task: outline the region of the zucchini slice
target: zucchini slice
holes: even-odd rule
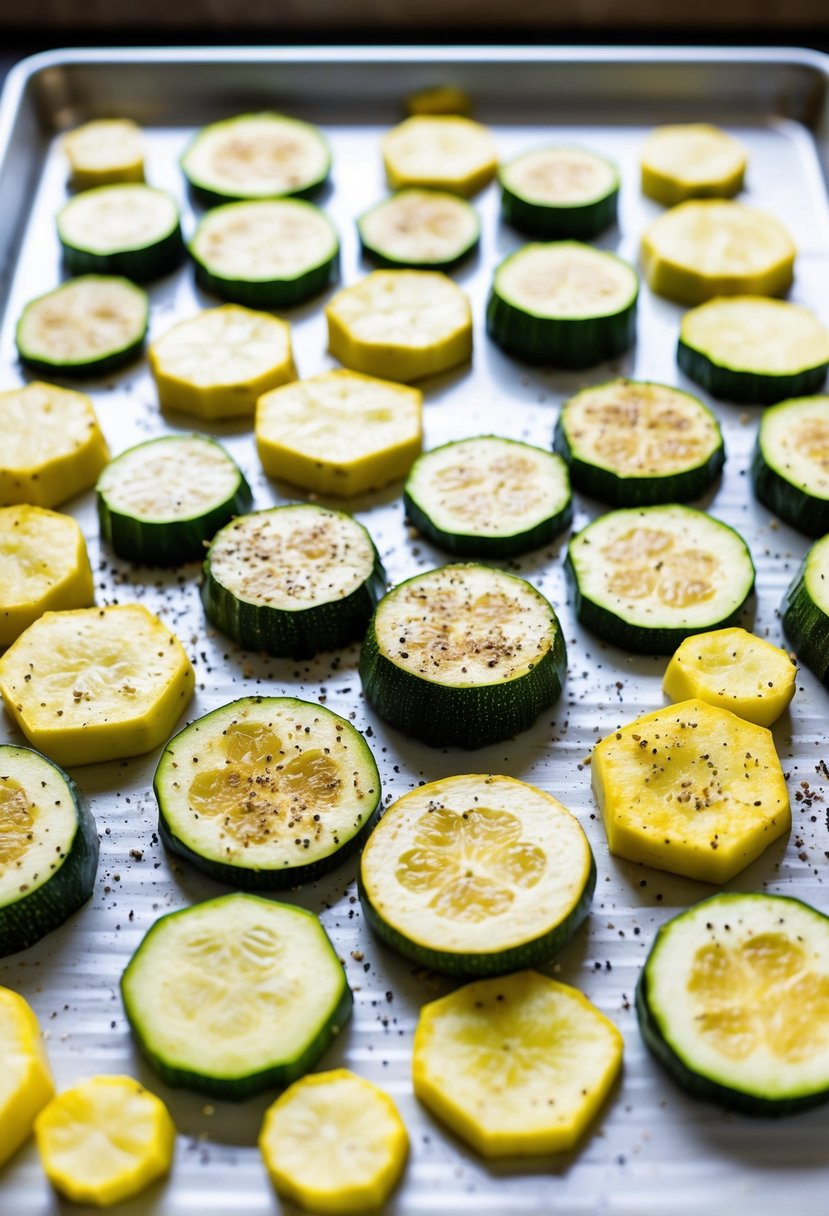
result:
[[[727,883],[791,828],[791,815],[786,783],[770,731],[702,700],[691,699],[659,710],[619,728],[594,747],[591,766],[593,788],[604,823],[610,850],[615,856],[708,883]]]
[[[62,146],[70,165],[72,186],[78,191],[120,182],[144,182],[144,142],[140,127],[131,120],[113,118],[93,120],[74,129],[63,137]]]
[[[353,726],[324,707],[288,697],[250,697],[233,702],[191,723],[166,745],[155,772],[154,789],[159,808],[159,833],[165,845],[214,877],[246,889],[270,889],[298,885],[332,869],[361,842],[378,807],[381,790],[377,768],[367,743]]]
[[[596,867],[588,841],[577,819],[551,795],[510,777],[486,775],[462,775],[429,783],[402,797],[387,810],[370,835],[361,858],[359,891],[365,918],[379,937],[405,956],[422,965],[450,974],[493,975],[548,961],[568,943],[587,916],[596,882]]]
[[[765,727],[771,726],[787,708],[795,693],[797,668],[786,652],[741,628],[734,627],[695,635],[681,643],[669,662],[663,681],[663,691],[675,702],[696,698],[734,713],[741,718]]]
[[[121,452],[104,470],[96,487],[101,534],[119,556],[135,562],[171,565],[203,557],[205,545],[223,525],[252,506],[252,492],[242,472],[221,445],[206,436],[195,434],[164,435]]]
[[[88,607],[94,602],[93,580],[84,538],[78,523],[71,517],[37,507],[23,504],[0,508],[0,649],[9,645],[27,628],[46,611]]]
[[[638,278],[634,269],[617,256],[570,240],[543,244],[529,244],[503,260],[496,269],[487,307],[487,330],[494,341],[508,353],[531,363],[544,363],[564,368],[587,368],[626,351],[635,341]]]
[[[201,312],[175,325],[149,346],[149,361],[162,409],[185,412],[208,420],[253,416],[258,398],[265,392],[296,379],[291,343],[291,332],[288,323],[270,315],[230,304]]]
[[[514,556],[546,544],[569,525],[572,514],[572,499],[567,468],[559,456],[523,443],[491,435],[455,441],[426,453],[415,462],[405,486],[403,499],[407,518],[424,536],[449,553],[498,559]]]
[[[636,1006],[640,1030],[647,1046],[676,1081],[693,1096],[759,1116],[783,1116],[829,1100],[829,917],[799,900],[775,895],[730,893],[709,898],[669,921],[659,930],[637,986]]]
[[[331,168],[331,154],[322,132],[313,125],[278,113],[264,112],[242,115],[207,125],[198,132],[179,161],[184,174],[198,199],[209,206],[232,201],[253,200],[311,194],[325,183]]]
[[[162,1101],[129,1076],[105,1075],[93,1077],[53,1098],[35,1120],[35,1136],[42,1166],[49,1181],[59,1194],[74,1203],[106,1207],[125,1201],[139,1194],[169,1171],[173,1160],[176,1130],[168,1110]]]
[[[200,286],[226,300],[255,308],[286,308],[300,303],[324,291],[336,273],[339,255],[339,242],[335,230],[323,212],[311,203],[293,198],[233,203],[214,208],[202,218],[188,247]]]
[[[206,614],[215,626],[247,649],[263,651],[276,656],[301,658],[345,645],[361,636],[385,585],[382,564],[367,530],[347,514],[309,504],[292,504],[238,517],[216,535],[206,557],[202,597]]]
[[[521,232],[542,240],[564,238],[589,239],[615,223],[620,182],[618,170],[612,163],[589,151],[570,147],[550,147],[523,153],[499,168],[502,218]]]
[[[410,187],[445,190],[468,198],[477,193],[493,179],[497,169],[497,152],[488,128],[469,118],[455,114],[419,114],[408,118],[386,134],[382,142],[382,155],[389,185],[394,190]]]
[[[415,1034],[412,1069],[415,1094],[441,1121],[485,1158],[558,1153],[574,1148],[609,1093],[622,1065],[623,1040],[617,1028],[577,990],[533,971],[520,971],[513,975],[471,983],[422,1007]]]
[[[396,586],[380,601],[367,631],[360,656],[360,674],[365,695],[379,716],[406,734],[437,747],[457,746],[471,749],[509,738],[530,726],[540,713],[558,700],[566,672],[565,639],[552,605],[525,580],[481,565],[448,565],[419,575]]]
[[[768,296],[784,295],[792,283],[796,249],[786,229],[771,215],[732,201],[711,199],[680,203],[655,220],[642,237],[641,258],[644,277],[653,292],[687,305],[696,305],[716,297],[749,295]]]
[[[0,1095],[0,1168],[8,1161],[31,1134],[37,1114],[53,1096],[54,1088],[44,1042],[35,1013],[23,997],[8,988],[0,987],[0,1056],[4,1062],[2,1091]]]
[[[644,143],[641,155],[641,187],[644,195],[670,208],[689,199],[709,197],[731,198],[742,190],[748,156],[742,144],[721,128],[709,124],[699,123],[661,126],[652,131]]]
[[[783,628],[799,659],[814,672],[823,683],[829,686],[829,536],[824,536],[813,543],[807,552],[799,569],[787,590],[781,606]]]
[[[141,1051],[168,1085],[189,1087],[222,1099],[242,1100],[265,1089],[285,1086],[311,1069],[350,1017],[352,997],[343,968],[317,916],[303,909],[244,894],[230,894],[160,917],[144,937],[122,976],[121,988],[125,1011]]]
[[[612,644],[637,653],[670,654],[688,636],[733,623],[753,590],[755,570],[747,545],[735,530],[702,512],[679,504],[613,511],[596,519],[571,540],[565,565],[573,587],[577,618],[583,625]]]
[[[112,606],[45,613],[21,635],[0,659],[0,690],[7,709],[31,743],[60,764],[76,765],[123,758],[147,752],[166,740],[193,693],[195,679],[192,666],[179,640],[157,617],[140,604],[121,604]]]
[[[383,1206],[400,1178],[408,1151],[408,1134],[392,1099],[372,1083],[344,1068],[308,1076],[294,1083],[266,1111],[258,1143],[266,1168],[279,1195],[314,1213],[355,1214],[377,1211]]]
[[[373,273],[355,285],[339,290],[326,307],[329,352],[344,365],[356,371],[395,381],[409,382],[440,373],[470,359],[472,352],[472,321],[469,299],[450,279],[440,272],[412,270],[381,270]]]
[[[90,898],[94,889],[99,850],[96,825],[86,800],[69,775],[35,750],[5,743],[0,748],[0,957],[26,949],[62,924]]]
[[[86,395],[41,382],[33,382],[24,386],[0,393],[0,504],[29,504],[47,508],[54,506],[93,486],[110,455],[91,400]]]
[[[257,403],[255,429],[257,450],[264,470],[269,477],[283,479],[316,493],[349,497],[378,488],[405,476],[422,447],[422,391],[340,368],[264,394]]]
[[[757,498],[780,518],[809,536],[819,537],[829,532],[829,396],[820,395],[785,401],[765,411],[761,419],[751,469],[752,484]]]
[[[34,370],[81,376],[99,376],[120,367],[136,358],[142,349],[147,331],[149,305],[146,293],[128,280],[119,276],[85,275],[70,280],[28,303],[21,314],[16,331],[16,343],[20,361]]]
[[[740,403],[772,404],[787,398],[803,396],[816,392],[823,386],[829,367],[829,333],[813,313],[805,307],[760,297],[743,296],[730,299],[716,299],[686,313],[681,324],[677,353],[678,366],[691,378],[716,397]]]
[[[181,260],[184,252],[177,204],[167,193],[143,184],[115,184],[85,191],[67,202],[57,215],[57,228],[66,268],[73,275],[90,273],[120,275],[139,282],[155,279],[175,269]]]
[[[555,430],[554,447],[567,461],[574,486],[584,493],[615,506],[631,507],[685,501],[698,497],[715,481],[726,459],[720,427],[712,412],[696,397],[666,385],[620,379],[582,390],[563,404]]]
[[[452,269],[465,259],[477,246],[480,234],[480,225],[475,209],[458,195],[439,191],[410,188],[401,191],[363,214],[356,223],[363,252],[380,267],[443,270]]]

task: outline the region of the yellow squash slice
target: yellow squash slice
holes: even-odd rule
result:
[[[160,620],[140,604],[47,613],[28,628],[0,659],[0,690],[7,708],[33,746],[61,765],[85,764],[142,754],[166,740],[191,697],[194,686],[194,671],[180,642]]]
[[[469,115],[472,110],[472,100],[468,93],[456,86],[445,84],[425,88],[408,95],[404,102],[406,113],[410,115]]]
[[[0,1125],[0,1167],[8,1160],[30,1135],[37,1115],[53,1096],[54,1090],[49,1065],[36,1016],[24,998],[12,990],[0,987]]]
[[[56,1096],[38,1116],[35,1125],[36,1141],[44,1170],[51,1183],[60,1194],[73,1202],[106,1207],[132,1198],[168,1172],[172,1162],[175,1140],[175,1127],[164,1103],[131,1077],[114,1075],[94,1077]]]
[[[497,151],[491,136],[486,127],[464,116],[440,114],[421,115],[408,118],[387,134],[382,143],[383,160],[389,184],[393,191],[411,186],[446,190],[467,197],[474,195],[492,180],[497,168]]]
[[[259,398],[256,414],[256,442],[260,459],[267,476],[283,479],[317,493],[347,497],[374,489],[405,476],[422,447],[422,394],[419,390],[341,369],[273,390]]]
[[[730,711],[743,719],[768,728],[780,717],[794,696],[797,668],[786,652],[741,628],[734,627],[696,635],[683,641],[670,661],[663,680],[663,691],[675,702],[695,698]]]
[[[618,1029],[577,990],[530,970],[472,983],[422,1008],[414,1038],[413,1077],[415,1094],[442,1122],[485,1157],[557,1153],[574,1147],[604,1101],[621,1067],[623,1041]]]
[[[26,386],[0,393],[0,505],[26,503],[46,507],[52,507],[93,486],[109,458],[109,452],[90,399],[85,394],[34,381]]]
[[[383,1206],[400,1177],[408,1151],[408,1134],[393,1102],[381,1089],[344,1068],[305,1077],[288,1088],[267,1110],[258,1143],[276,1191],[284,1198],[314,1212],[360,1216]]]
[[[0,508],[0,648],[10,645],[23,631],[46,611],[86,607],[94,603],[94,588],[84,537],[76,521],[68,516],[33,506],[16,505]]]
[[[591,767],[593,788],[603,819],[612,854],[707,883],[726,883],[791,828],[791,814],[785,780],[770,731],[700,700],[689,700],[654,712],[618,729],[594,747]]]
[[[140,182],[144,180],[143,141],[141,129],[129,119],[99,119],[83,124],[64,136],[63,149],[69,161],[73,188],[80,190],[121,182]]]
[[[669,207],[693,198],[710,197],[731,198],[742,190],[748,155],[741,143],[722,129],[709,124],[700,123],[662,126],[651,132],[644,144],[641,156],[641,188],[645,195]]]

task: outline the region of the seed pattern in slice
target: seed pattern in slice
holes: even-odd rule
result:
[[[665,385],[621,379],[583,390],[564,403],[556,426],[554,447],[568,462],[575,488],[615,506],[635,506],[687,501],[702,494],[717,476],[725,460],[721,430],[712,412],[695,397]]]
[[[79,526],[71,517],[37,507],[21,505],[0,508],[0,648],[8,646],[45,611],[86,607],[94,602],[94,587],[85,542]]]
[[[541,239],[571,238],[590,239],[615,222],[619,187],[619,172],[612,163],[593,153],[579,148],[553,147],[523,153],[500,168],[499,175],[502,191],[502,215],[505,220],[523,233]]]
[[[73,275],[89,273],[121,275],[138,282],[157,278],[175,269],[184,253],[177,205],[171,196],[160,190],[141,184],[118,184],[85,191],[65,204],[57,215],[57,227],[66,269]]]
[[[60,764],[84,764],[142,754],[166,740],[194,690],[194,669],[176,636],[154,615],[138,603],[113,606],[47,613],[27,629],[0,659],[0,688],[6,707],[31,743]]]
[[[585,626],[615,645],[641,653],[672,653],[685,637],[731,623],[742,609],[754,587],[754,566],[746,543],[733,529],[700,511],[676,504],[614,511],[598,518],[574,537],[569,544],[566,567],[573,585],[577,617]]]
[[[257,450],[267,476],[282,479],[317,493],[347,498],[380,487],[405,476],[422,446],[422,394],[420,390],[341,369],[304,380],[263,395],[257,405],[255,429]]]
[[[456,195],[440,191],[411,188],[402,191],[371,209],[358,219],[357,224],[362,250],[381,267],[449,270],[465,259],[477,245],[480,233],[480,224],[472,206]]]
[[[492,180],[497,168],[497,151],[487,128],[471,119],[457,115],[430,115],[414,115],[390,131],[382,141],[383,160],[389,184],[393,190],[411,187],[444,190],[466,197],[474,195]]]
[[[443,1123],[486,1158],[563,1152],[575,1146],[597,1114],[620,1070],[624,1043],[616,1027],[578,991],[533,971],[520,971],[512,975],[474,982],[422,1007],[414,1038],[413,1077],[415,1094]]]
[[[823,683],[829,685],[829,578],[829,535],[813,542],[785,594],[781,608],[783,628],[799,659],[814,672]]]
[[[810,536],[822,536],[829,532],[829,396],[820,395],[785,401],[765,411],[760,422],[751,470],[753,488],[758,499],[783,520]]]
[[[129,1076],[108,1075],[94,1077],[54,1097],[38,1116],[35,1123],[35,1136],[44,1172],[59,1194],[73,1202],[108,1207],[132,1198],[168,1172],[172,1164],[176,1130],[169,1113],[162,1101]]]
[[[713,199],[685,202],[668,210],[649,227],[642,238],[641,259],[645,279],[654,292],[687,305],[696,305],[715,297],[744,295],[775,296],[784,294],[793,283],[795,247],[786,229],[771,215],[732,201]]]
[[[24,364],[36,370],[82,376],[99,376],[135,359],[142,348],[147,331],[149,303],[146,293],[123,277],[89,274],[72,279],[26,305],[17,324],[16,340],[19,357]]]
[[[244,1099],[264,1089],[285,1086],[310,1070],[350,1017],[352,998],[342,967],[318,918],[304,909],[236,893],[198,904],[160,918],[147,933],[124,973],[121,984],[125,1012],[142,1051],[168,1085],[185,1085],[220,1098]]]
[[[743,629],[735,627],[696,635],[683,641],[671,659],[663,679],[663,690],[674,702],[695,698],[730,711],[747,720],[766,727],[770,726],[782,715],[794,696],[797,668],[786,652]]]
[[[472,351],[472,322],[468,297],[448,278],[440,272],[416,270],[380,270],[354,285],[340,290],[326,307],[330,353],[346,366],[356,371],[404,383],[440,373],[470,359]]]
[[[144,149],[141,129],[132,120],[112,118],[93,120],[74,129],[63,137],[63,149],[69,161],[73,188],[81,190],[122,182],[142,182],[144,178]]]
[[[795,899],[767,894],[718,894],[669,921],[659,930],[637,987],[636,1003],[640,1029],[646,1044],[676,1080],[694,1096],[715,1101],[753,1115],[776,1116],[789,1114],[829,1100],[829,919],[819,911]]]
[[[314,1212],[359,1216],[382,1207],[399,1179],[408,1151],[408,1134],[392,1100],[375,1085],[345,1069],[315,1074],[294,1083],[267,1109],[258,1142],[267,1169],[277,1191],[284,1198]]]
[[[297,885],[331,869],[361,842],[380,803],[380,778],[369,747],[354,727],[324,707],[292,698],[257,697],[238,700],[196,720],[170,741],[161,756],[153,784],[159,807],[159,834],[166,845],[215,877],[244,888],[265,889]]]
[[[701,123],[668,125],[654,129],[646,140],[641,152],[641,188],[645,195],[669,207],[693,198],[714,197],[730,198],[742,190],[748,155],[740,142],[719,127]]]
[[[372,832],[361,857],[360,895],[367,921],[382,939],[416,962],[452,974],[498,974],[549,960],[563,948],[587,916],[596,876],[592,852],[578,821],[555,798],[525,783],[501,776],[464,775],[430,783],[404,796],[389,808]]]
[[[36,1115],[51,1098],[54,1091],[48,1060],[35,1013],[22,996],[8,988],[0,987],[0,1055],[4,1063],[0,1076],[0,1168],[31,1135]]]

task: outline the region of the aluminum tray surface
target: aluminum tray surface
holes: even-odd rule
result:
[[[645,1052],[636,1026],[631,997],[657,926],[713,889],[616,860],[608,852],[584,761],[597,737],[664,703],[660,685],[665,661],[631,657],[580,630],[568,605],[562,565],[565,540],[510,564],[549,596],[561,616],[569,651],[569,675],[561,702],[518,739],[473,753],[436,750],[408,741],[373,716],[361,698],[356,647],[298,664],[242,652],[206,625],[198,597],[198,564],[169,573],[116,561],[99,543],[93,500],[88,494],[68,504],[88,538],[99,604],[138,600],[159,613],[184,642],[197,670],[197,689],[188,720],[248,693],[289,694],[325,703],[370,733],[387,803],[422,781],[471,770],[508,773],[551,791],[579,816],[597,857],[599,879],[591,917],[550,972],[582,989],[621,1028],[626,1044],[623,1077],[578,1150],[566,1156],[486,1165],[429,1117],[410,1093],[410,1050],[418,1007],[454,985],[406,965],[374,940],[361,919],[353,859],[328,878],[285,897],[319,913],[347,969],[356,998],[352,1023],[319,1067],[346,1064],[386,1089],[398,1104],[411,1134],[410,1164],[388,1211],[408,1216],[426,1213],[700,1213],[825,1212],[829,1181],[829,1107],[775,1122],[745,1118],[684,1097]],[[58,132],[93,115],[129,115],[147,126],[147,177],[180,199],[188,234],[195,220],[176,161],[194,128],[208,120],[256,108],[282,109],[323,124],[334,153],[333,183],[321,200],[343,237],[342,282],[364,275],[353,219],[385,193],[378,143],[409,89],[448,80],[471,88],[504,158],[545,141],[577,142],[617,160],[623,177],[619,224],[598,243],[635,262],[641,232],[661,210],[638,191],[638,151],[651,125],[672,120],[711,120],[731,130],[749,149],[747,201],[772,211],[796,237],[799,248],[792,299],[810,306],[829,324],[829,209],[821,164],[825,61],[806,52],[346,51],[60,52],[23,64],[12,74],[0,115],[0,264],[8,269],[0,354],[3,389],[26,379],[14,352],[14,326],[23,304],[62,278],[53,216],[68,193]],[[117,988],[125,963],[157,916],[227,889],[167,856],[157,838],[152,756],[73,772],[91,801],[103,844],[97,886],[91,903],[33,949],[0,962],[0,982],[25,994],[40,1018],[59,1089],[94,1073],[131,1072],[166,1100],[180,1132],[172,1176],[120,1210],[169,1216],[281,1212],[254,1143],[269,1095],[236,1105],[163,1086],[134,1051]],[[689,387],[674,364],[680,308],[641,290],[637,347],[625,358],[578,375],[528,368],[503,355],[485,336],[484,305],[494,263],[521,243],[499,220],[495,185],[476,199],[482,222],[481,254],[455,276],[474,304],[475,350],[472,366],[425,384],[425,445],[491,432],[548,446],[561,400],[577,388],[621,374]],[[792,709],[774,728],[792,799],[794,830],[728,885],[729,890],[785,892],[828,910],[829,840],[826,821],[827,693],[803,670]],[[760,411],[713,403],[728,445],[725,476],[702,506],[743,532],[758,568],[754,630],[781,644],[778,606],[806,543],[753,501],[746,472]],[[161,416],[145,361],[110,379],[87,383],[113,453],[151,435],[193,428],[190,418]],[[444,562],[442,554],[406,531],[397,486],[351,504],[376,539],[391,583]],[[20,1216],[60,1212],[30,1144],[16,1155],[0,1178],[0,1214]],[[200,294],[187,267],[151,288],[151,338],[213,300]],[[263,477],[248,428],[222,424],[208,429],[225,443],[251,480],[257,508],[295,498],[296,492]],[[330,368],[322,306],[318,300],[291,312],[298,372],[306,377]],[[574,529],[601,512],[599,505],[579,498]],[[0,738],[21,738],[3,714]]]

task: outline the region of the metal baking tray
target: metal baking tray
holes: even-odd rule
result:
[[[409,1168],[387,1211],[401,1216],[540,1213],[713,1214],[825,1213],[829,1181],[829,1107],[772,1123],[729,1114],[681,1094],[643,1050],[631,1004],[638,973],[658,925],[713,890],[610,857],[583,763],[596,739],[664,701],[660,686],[665,661],[630,657],[580,630],[568,605],[562,566],[564,540],[511,564],[550,597],[561,615],[569,650],[569,676],[561,702],[518,739],[471,754],[420,747],[377,720],[360,697],[356,647],[298,664],[242,652],[205,625],[198,595],[198,565],[169,574],[116,561],[100,547],[91,493],[68,504],[88,538],[100,603],[140,599],[173,626],[194,660],[198,684],[189,719],[247,693],[288,693],[324,702],[370,732],[388,802],[421,781],[470,770],[508,773],[550,790],[578,815],[591,840],[600,873],[592,916],[551,971],[579,987],[618,1024],[626,1040],[624,1076],[577,1151],[560,1157],[486,1165],[431,1119],[410,1094],[410,1048],[419,1006],[452,986],[406,965],[371,938],[355,895],[355,862],[286,897],[319,913],[344,962],[356,995],[353,1021],[320,1067],[345,1063],[389,1090],[412,1134]],[[59,132],[93,116],[131,116],[147,129],[147,179],[171,191],[181,203],[188,233],[195,219],[176,161],[193,129],[207,121],[258,108],[280,109],[322,124],[334,148],[334,178],[322,201],[341,233],[343,282],[363,275],[353,218],[384,194],[379,136],[400,117],[402,96],[424,86],[449,82],[468,90],[505,158],[540,142],[577,142],[617,160],[623,180],[619,224],[599,242],[635,262],[641,231],[660,210],[638,192],[638,152],[646,132],[658,122],[709,120],[728,128],[749,147],[747,199],[778,215],[800,244],[792,299],[809,305],[829,324],[829,210],[826,185],[829,58],[802,50],[677,50],[506,48],[494,49],[241,49],[60,51],[35,57],[12,70],[0,106],[1,389],[25,380],[12,343],[16,319],[25,301],[55,285],[62,276],[53,216],[67,193]],[[122,1209],[159,1216],[281,1212],[254,1145],[262,1114],[273,1094],[239,1104],[215,1103],[163,1085],[134,1052],[117,989],[127,959],[158,915],[226,889],[166,855],[155,834],[154,756],[78,769],[73,775],[91,799],[103,843],[96,893],[84,909],[33,949],[0,962],[0,983],[23,992],[39,1014],[59,1088],[98,1072],[132,1072],[165,1098],[180,1132],[172,1177]],[[673,358],[681,308],[641,290],[637,347],[622,359],[579,375],[525,367],[503,355],[484,335],[484,302],[493,267],[520,239],[500,223],[494,185],[476,200],[482,220],[481,252],[456,278],[472,299],[475,322],[474,363],[424,385],[426,446],[486,431],[549,445],[560,401],[577,388],[619,373],[684,385]],[[730,889],[788,892],[829,910],[829,837],[826,820],[827,693],[805,670],[792,709],[774,729],[793,800],[794,829],[730,884]],[[702,506],[743,532],[758,566],[755,631],[780,644],[778,605],[806,547],[803,538],[776,522],[752,500],[746,473],[759,411],[715,403],[729,452],[725,476]],[[144,361],[114,378],[87,384],[113,452],[152,434],[192,427],[192,419],[162,417]],[[376,539],[392,583],[445,559],[405,530],[398,486],[350,504]],[[0,1176],[0,1211],[6,1216],[39,1216],[65,1210],[52,1195],[29,1143]],[[151,337],[212,301],[196,290],[188,267],[151,288]],[[320,300],[290,312],[299,374],[308,376],[331,367]],[[211,426],[247,472],[259,508],[298,496],[262,476],[249,430],[237,425]],[[574,528],[598,513],[599,505],[580,499]],[[20,739],[4,714],[0,738]]]

